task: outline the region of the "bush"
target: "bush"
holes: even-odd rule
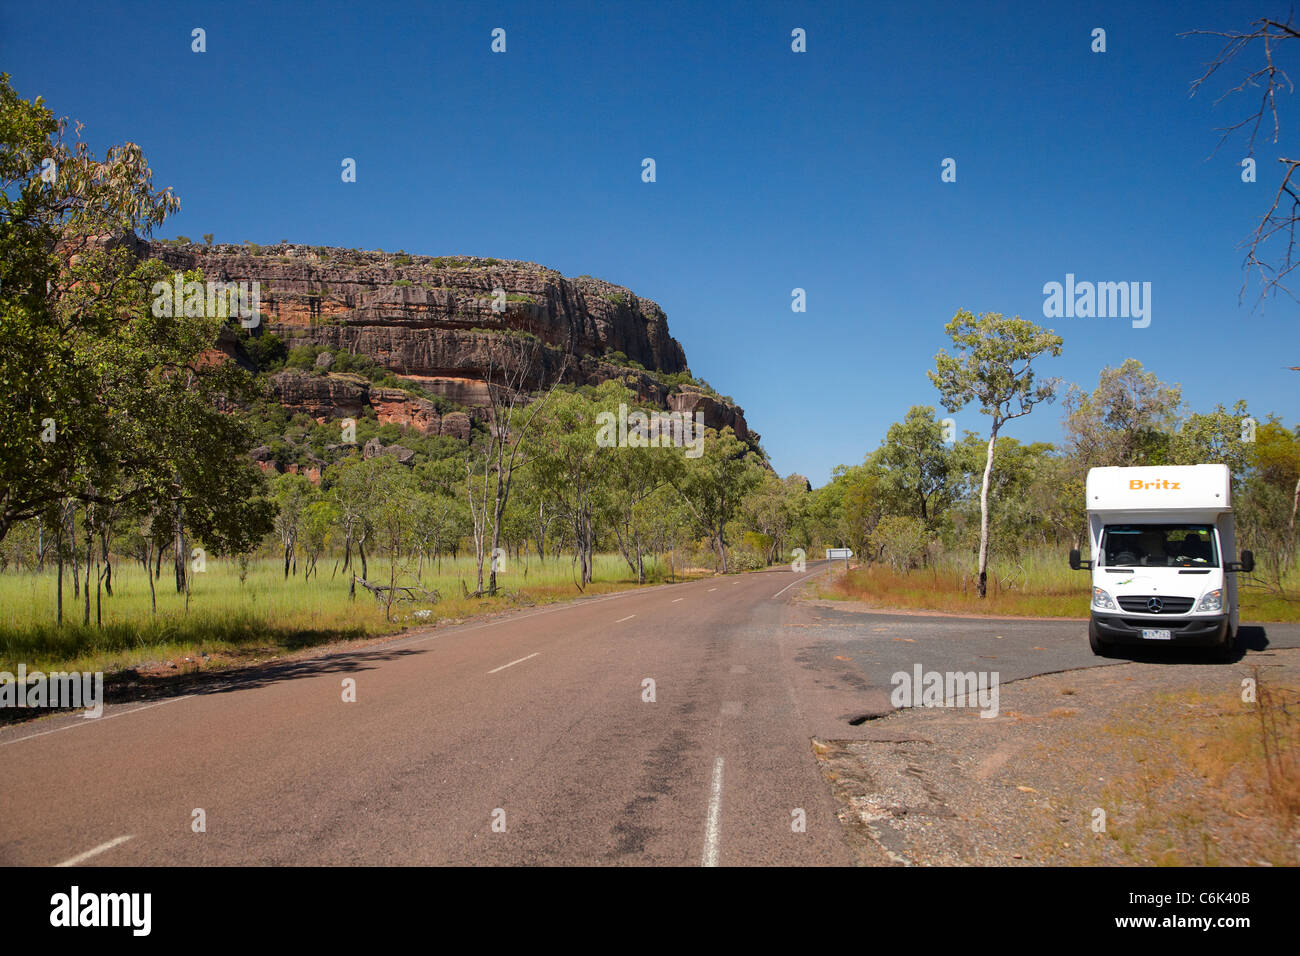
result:
[[[871,537],[872,545],[881,552],[883,557],[894,570],[901,572],[921,565],[930,539],[930,534],[924,522],[916,518],[901,516],[887,516],[880,521]]]
[[[762,554],[747,547],[735,548],[728,556],[728,570],[739,572],[761,570],[766,566],[765,558]]]

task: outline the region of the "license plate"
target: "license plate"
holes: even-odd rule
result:
[[[1172,640],[1171,629],[1142,629],[1142,638],[1145,640]]]

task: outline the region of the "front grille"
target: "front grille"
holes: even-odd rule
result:
[[[1192,609],[1194,598],[1157,595],[1148,595],[1144,596],[1122,596],[1117,599],[1122,610],[1132,613],[1161,614],[1186,614]],[[1160,606],[1158,610],[1150,607],[1148,601],[1160,601]]]

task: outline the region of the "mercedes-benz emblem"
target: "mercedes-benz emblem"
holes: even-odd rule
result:
[[[1163,607],[1163,603],[1161,599],[1157,597],[1152,597],[1147,600],[1146,605],[1148,610],[1153,613],[1160,613]]]

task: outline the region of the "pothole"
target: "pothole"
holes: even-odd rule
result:
[[[874,720],[882,718],[889,715],[882,713],[870,712],[851,717],[847,720],[850,726],[859,726],[870,720]]]

